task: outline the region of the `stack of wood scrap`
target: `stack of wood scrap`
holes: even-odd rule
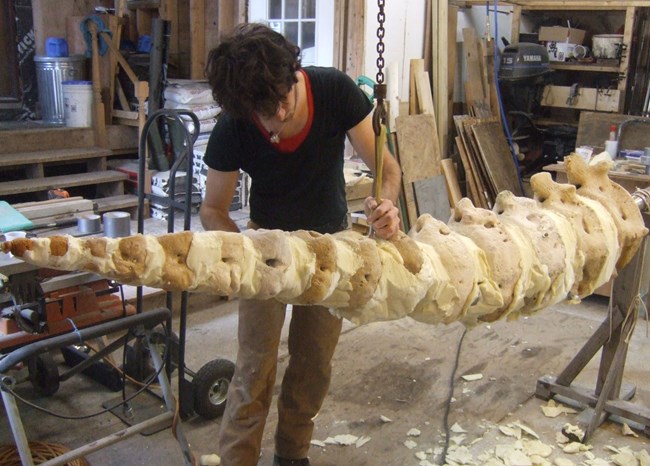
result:
[[[457,135],[455,141],[465,173],[466,191],[467,196],[477,207],[492,208],[497,194],[501,191],[508,190],[519,196],[523,195],[519,181],[519,174],[501,123],[498,117],[499,108],[494,69],[493,40],[478,39],[474,28],[464,28],[463,32],[465,56],[467,69],[467,79],[464,84],[468,115],[457,115],[453,117]]]
[[[456,115],[454,119],[458,135],[455,139],[465,172],[467,187],[467,195],[477,207],[492,208],[497,194],[502,191],[507,190],[518,196],[523,195],[519,181],[519,174],[513,158],[505,135],[499,119],[493,117],[481,119],[464,115]]]
[[[492,39],[478,39],[475,30],[471,28],[463,28],[463,44],[466,62],[467,77],[464,83],[465,99],[469,115],[482,118],[498,115],[499,109],[494,68],[494,48]]]
[[[450,215],[450,202],[442,166],[442,157],[431,91],[431,86],[428,73],[424,69],[424,60],[415,59],[411,61],[410,78],[409,114],[396,117],[395,121],[397,157],[402,170],[404,216],[403,220],[405,229],[409,229],[419,215],[426,213],[446,222]]]
[[[93,201],[79,196],[78,197],[62,198],[58,198],[45,201],[21,203],[12,206],[33,223],[34,228],[53,226],[75,224],[78,216],[84,214],[90,214],[94,213],[94,205]]]

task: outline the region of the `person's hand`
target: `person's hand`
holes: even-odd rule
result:
[[[364,208],[367,218],[368,223],[373,229],[377,237],[384,239],[391,239],[399,230],[400,221],[399,216],[399,211],[393,202],[389,199],[382,199],[379,205],[374,197],[367,197],[364,202]]]

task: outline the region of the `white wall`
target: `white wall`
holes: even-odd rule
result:
[[[409,75],[409,63],[412,58],[423,58],[423,42],[425,15],[425,0],[387,0],[385,4],[384,14],[385,12],[384,61],[384,75],[387,76],[388,67],[397,67],[398,82],[397,89],[401,101],[408,101]],[[366,9],[365,41],[364,60],[364,74],[370,78],[376,81],[378,53],[376,49],[378,40],[376,36],[378,25],[377,19],[378,9],[377,2],[373,0],[366,0]],[[386,77],[386,82],[390,87],[394,85],[389,83]]]
[[[385,34],[384,41],[385,47],[384,58],[385,66],[384,75],[390,66],[397,66],[398,83],[397,87],[400,100],[408,101],[409,73],[409,63],[412,58],[423,58],[423,41],[425,17],[425,0],[404,0],[400,1],[385,1]],[[459,9],[456,45],[457,49],[458,65],[454,87],[455,101],[463,101],[463,87],[462,83],[465,79],[465,64],[462,44],[463,40],[462,33],[463,28],[472,27],[477,31],[477,37],[483,37],[487,34],[488,24],[486,20],[488,16],[485,5]],[[376,31],[378,26],[377,19],[378,7],[375,0],[366,0],[365,44],[364,57],[364,74],[375,81],[377,70]],[[499,51],[503,50],[502,36],[510,42],[512,25],[512,7],[499,6],[496,23],[492,9],[493,2],[490,2],[489,21],[489,36],[494,37],[496,29]]]

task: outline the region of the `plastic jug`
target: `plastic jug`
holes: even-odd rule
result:
[[[69,57],[68,45],[67,40],[63,38],[54,37],[50,37],[46,39],[45,48],[47,57]]]

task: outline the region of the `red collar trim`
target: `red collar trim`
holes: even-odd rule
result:
[[[306,72],[302,68],[300,71],[304,78],[306,92],[308,99],[308,120],[301,132],[291,137],[280,139],[279,143],[275,144],[268,142],[272,145],[280,152],[287,153],[296,151],[305,140],[311,128],[313,121],[313,97],[310,80]],[[267,140],[270,138],[270,133],[264,126],[259,119],[257,115],[253,112],[253,121]]]
[[[310,80],[307,73],[302,68],[300,71],[304,78],[306,92],[308,100],[308,119],[306,124],[300,132],[294,136],[285,139],[281,139],[279,143],[275,145],[280,152],[295,152],[305,140],[311,128],[313,121],[313,97]]]

